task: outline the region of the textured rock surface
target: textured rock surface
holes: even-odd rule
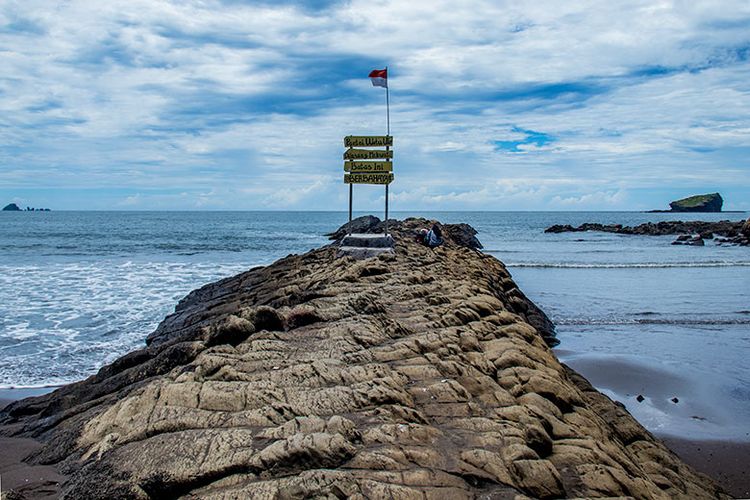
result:
[[[711,480],[694,472],[648,433],[625,411],[556,359],[543,338],[554,334],[544,315],[523,296],[500,261],[456,243],[449,235],[444,245],[433,250],[414,242],[413,230],[429,221],[410,220],[392,225],[397,254],[360,261],[336,257],[333,245],[208,285],[189,294],[149,338],[147,348],[125,356],[87,380],[43,396],[14,403],[0,414],[2,434],[37,438],[45,446],[26,460],[40,464],[55,464],[70,477],[63,487],[64,498],[209,498],[527,498],[627,496],[638,498],[724,498]]]
[[[723,199],[719,193],[708,194],[691,196],[683,199],[671,202],[670,205],[671,211],[676,212],[720,212],[723,205]]]

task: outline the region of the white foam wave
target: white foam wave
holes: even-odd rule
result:
[[[555,319],[554,324],[561,326],[570,326],[574,325],[589,326],[605,326],[636,325],[640,324],[647,325],[671,325],[700,326],[723,325],[750,325],[750,319],[738,318],[722,318],[700,319],[655,319],[633,318],[612,319],[606,318],[570,318],[568,319]]]
[[[92,375],[102,366],[131,351],[143,347],[145,338],[188,292],[202,285],[250,269],[254,264],[229,264],[174,262],[100,262],[89,263],[61,263],[45,265],[0,266],[0,388],[15,387],[39,387],[69,383]]]
[[[506,267],[527,268],[594,269],[617,269],[640,268],[703,268],[726,267],[750,267],[750,261],[711,261],[697,262],[667,262],[633,263],[561,263],[539,262],[514,262],[506,263]]]

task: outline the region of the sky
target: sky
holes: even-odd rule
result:
[[[64,210],[347,210],[348,188],[343,182],[344,135],[383,135],[386,128],[385,89],[372,86],[367,76],[372,69],[389,68],[391,132],[394,137],[394,181],[390,188],[391,210],[637,210],[667,208],[669,201],[693,194],[721,192],[727,210],[750,210],[750,3],[746,0],[702,1],[442,1],[284,1],[192,0],[1,0],[0,5],[0,202]],[[383,186],[355,186],[355,210],[382,210]]]

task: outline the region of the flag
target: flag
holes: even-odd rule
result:
[[[385,87],[386,88],[388,87],[387,82],[387,68],[382,70],[374,70],[370,72],[369,76],[371,80],[373,86]]]

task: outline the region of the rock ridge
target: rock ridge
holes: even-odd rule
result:
[[[148,339],[147,346],[102,368],[96,375],[46,395],[17,402],[0,412],[0,434],[34,438],[44,445],[25,460],[37,464],[53,464],[70,477],[62,488],[62,498],[121,499],[202,498],[529,498],[591,497],[676,498],[729,498],[708,478],[693,471],[636,422],[625,409],[594,389],[585,379],[557,360],[549,346],[555,330],[548,318],[522,294],[501,262],[470,247],[465,232],[444,231],[445,244],[433,250],[415,242],[413,231],[435,221],[411,219],[389,222],[396,253],[359,261],[348,257],[336,258],[336,243],[205,286],[187,295]]]
[[[747,228],[749,222],[723,220],[714,222],[700,221],[663,221],[655,223],[649,222],[634,226],[625,226],[618,224],[585,223],[576,227],[569,224],[551,226],[545,229],[544,233],[557,233],[594,231],[630,235],[644,235],[653,236],[676,235],[697,236],[703,239],[713,239],[718,236],[716,243],[740,245],[747,246],[750,239],[750,232]]]

